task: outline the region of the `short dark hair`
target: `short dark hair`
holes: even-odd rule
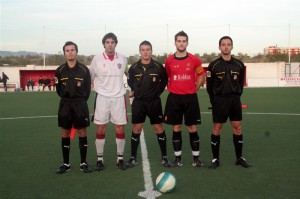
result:
[[[152,46],[150,42],[145,40],[146,41],[142,41],[139,46],[139,51],[140,49],[140,47],[143,45],[151,46],[150,47],[152,51]]]
[[[188,35],[183,31],[178,32],[175,36],[175,41],[176,41],[178,36],[182,36],[187,38],[187,42],[188,40]]]
[[[104,36],[102,40],[102,44],[104,45],[106,40],[109,38],[112,38],[115,42],[117,45],[118,41],[117,37],[114,33],[110,32],[111,33],[108,33]]]
[[[65,55],[65,47],[70,45],[74,45],[75,47],[76,52],[78,53],[78,47],[76,43],[75,45],[75,43],[71,41],[67,41],[64,45],[63,47],[63,51]]]
[[[231,37],[227,36],[222,36],[224,37],[220,38],[219,42],[219,46],[221,46],[221,44],[222,40],[227,39],[229,39],[230,40],[232,45],[233,45],[233,41]]]

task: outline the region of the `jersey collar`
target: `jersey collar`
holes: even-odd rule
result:
[[[103,55],[104,59],[109,59],[108,55],[104,52],[103,51]],[[114,58],[118,58],[118,54],[119,53],[115,52]]]

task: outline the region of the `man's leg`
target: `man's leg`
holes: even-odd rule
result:
[[[62,128],[62,136],[61,143],[63,158],[63,163],[56,172],[58,174],[62,174],[66,172],[66,171],[70,171],[69,157],[70,149],[70,129],[66,129]]]
[[[104,162],[103,157],[104,153],[105,139],[105,135],[106,125],[97,125],[97,130],[95,143],[97,155],[97,161],[95,170],[99,171],[104,169]]]
[[[85,173],[89,173],[93,171],[89,168],[89,167],[86,160],[87,152],[87,148],[88,146],[87,141],[87,137],[86,128],[80,128],[82,129],[77,129],[79,140],[79,146],[81,159],[80,166],[80,170],[84,172]]]
[[[117,165],[119,169],[124,170],[126,169],[126,166],[123,159],[125,144],[125,135],[124,130],[125,126],[123,125],[115,125],[116,135],[117,154]]]
[[[213,131],[211,135],[211,148],[213,156],[213,158],[211,164],[209,168],[213,169],[217,169],[215,168],[219,167],[219,159],[220,141],[220,135],[223,124],[224,123],[214,123],[212,132]]]

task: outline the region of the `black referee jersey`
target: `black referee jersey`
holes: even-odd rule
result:
[[[128,77],[127,81],[129,86],[134,93],[134,97],[137,99],[146,100],[151,100],[159,97],[164,90],[168,82],[168,79],[166,71],[162,64],[152,59],[151,60],[149,64],[143,64],[142,65],[141,60],[133,64],[130,68],[128,72]]]
[[[69,67],[67,63],[64,64],[58,67],[55,72],[55,80],[56,90],[58,94],[62,99],[65,98],[75,98],[82,98],[86,100],[88,100],[91,90],[91,79],[89,69],[85,65],[80,63],[77,61],[75,66],[72,68]]]
[[[225,95],[223,96],[230,95],[241,95],[243,91],[244,79],[245,67],[243,62],[233,57],[232,56],[230,61],[226,61],[221,57],[219,57],[219,58],[210,63],[207,70],[207,91],[210,97],[210,101],[212,102],[213,101],[213,97],[217,95]]]

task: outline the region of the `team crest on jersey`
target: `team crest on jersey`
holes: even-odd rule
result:
[[[122,64],[120,63],[118,63],[117,66],[120,70],[122,66]]]
[[[103,64],[103,68],[104,67],[107,65]]]
[[[207,71],[207,75],[205,76],[210,77],[211,77],[211,71]]]
[[[188,61],[187,66],[188,67],[192,66],[191,65]]]

